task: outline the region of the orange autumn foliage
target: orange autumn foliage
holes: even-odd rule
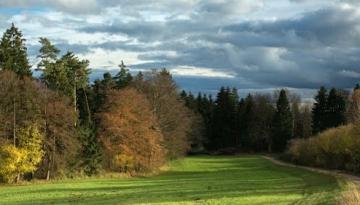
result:
[[[145,96],[132,88],[126,88],[121,90],[112,90],[108,92],[106,101],[102,108],[102,112],[98,116],[100,123],[98,131],[99,139],[103,146],[104,152],[106,156],[104,166],[112,171],[127,172],[135,171],[139,172],[152,170],[158,168],[163,164],[165,156],[165,152],[162,145],[163,137],[158,127],[156,118],[150,108],[150,104]]]

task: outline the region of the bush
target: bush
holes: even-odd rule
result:
[[[287,158],[293,162],[298,164],[328,168],[333,169],[340,169],[355,172],[360,172],[360,126],[348,125],[341,127],[330,129],[314,137],[307,139],[299,139],[291,141],[287,154]]]
[[[26,149],[17,148],[12,145],[5,145],[0,148],[0,174],[3,181],[9,183],[14,182],[19,175],[26,172],[30,172],[33,171],[33,166],[32,166],[28,163],[27,162],[27,157],[28,153]]]
[[[40,132],[36,124],[32,124],[22,128],[20,128],[18,132],[18,148],[13,145],[3,145],[0,149],[0,174],[4,182],[14,182],[16,178],[19,179],[19,176],[26,173],[32,173],[37,169],[37,165],[41,162],[44,153],[42,149],[43,143],[43,136]]]

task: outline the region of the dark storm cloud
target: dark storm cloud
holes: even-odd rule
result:
[[[324,46],[358,46],[360,43],[360,34],[358,29],[359,23],[359,16],[356,10],[350,9],[329,8],[329,9],[320,10],[316,12],[310,13],[299,19],[283,20],[272,22],[251,22],[229,26],[225,29],[236,33],[247,32],[245,33],[262,34],[259,38],[270,37],[278,37],[287,39],[289,41],[284,41],[284,47],[291,39],[288,38],[296,38],[302,41],[301,43],[308,43],[304,46],[322,46],[317,44],[318,43]]]
[[[251,21],[235,24],[230,21],[224,23],[220,26],[211,22],[213,19],[209,18],[208,23],[203,19],[173,20],[158,22],[137,21],[133,22],[118,22],[105,26],[87,26],[80,30],[91,33],[100,32],[115,34],[121,33],[135,38],[144,45],[140,46],[119,42],[119,44],[105,43],[99,47],[109,49],[121,48],[125,50],[146,52],[138,57],[139,59],[157,61],[164,66],[183,65],[214,68],[220,70],[230,70],[236,72],[238,75],[267,86],[281,86],[313,88],[323,85],[331,85],[341,87],[350,87],[359,79],[340,74],[343,69],[350,70],[354,73],[359,72],[360,58],[358,57],[360,41],[360,16],[356,7],[347,8],[329,7],[314,12],[304,13],[302,17],[290,19],[267,21]],[[145,53],[152,50],[161,51],[173,51],[177,53],[176,57],[166,55],[166,53]],[[201,7],[203,13],[210,13],[214,11],[214,5],[205,5]],[[155,41],[159,42],[156,46],[149,44]]]
[[[139,69],[162,67],[172,68],[182,66],[188,66],[212,69],[221,72],[232,73],[233,79],[216,78],[187,78],[183,76],[176,78],[185,89],[191,87],[212,90],[221,85],[229,85],[244,88],[291,87],[298,88],[317,88],[321,85],[343,87],[352,87],[360,78],[360,9],[358,1],[346,0],[320,0],[315,2],[323,2],[321,7],[309,8],[300,6],[309,5],[316,1],[300,0],[257,1],[249,0],[180,0],[174,1],[160,0],[151,2],[144,0],[127,0],[117,1],[93,0],[82,6],[81,0],[56,0],[54,1],[39,1],[38,5],[65,13],[61,18],[45,18],[40,14],[27,13],[25,18],[38,23],[46,28],[56,27],[81,34],[87,34],[86,38],[72,39],[72,33],[67,32],[68,37],[61,39],[63,30],[52,32],[55,45],[64,50],[71,50],[85,56],[97,49],[113,53],[118,51],[135,53],[139,62],[133,63],[133,67]],[[301,15],[291,16],[266,12],[259,15],[266,6],[278,4],[294,10],[302,8]],[[31,6],[36,1],[11,1],[5,0],[0,2],[0,6]],[[30,55],[35,55],[39,47],[33,46],[29,48]],[[92,40],[91,36],[103,35],[107,38]],[[72,8],[66,6],[66,2],[72,2]],[[77,12],[76,7],[84,7]],[[116,36],[126,36],[117,40]]]

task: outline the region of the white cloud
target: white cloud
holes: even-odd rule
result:
[[[99,48],[95,48],[90,50],[90,52],[83,54],[79,54],[80,58],[86,59],[90,59],[90,67],[93,68],[98,68],[113,69],[117,67],[123,59],[125,61],[127,65],[131,65],[145,63],[149,63],[153,62],[149,60],[148,61],[142,60],[138,58],[139,54],[134,52],[131,52],[120,50],[107,51],[103,49]]]
[[[217,78],[235,78],[237,74],[233,73],[224,71],[220,71],[215,69],[201,67],[189,66],[178,66],[176,67],[168,69],[170,70],[170,71],[173,75],[182,76],[193,76],[198,77]]]
[[[342,70],[341,72],[340,70],[340,75],[344,76],[345,77],[356,78],[360,79],[360,72],[353,71],[349,70]]]

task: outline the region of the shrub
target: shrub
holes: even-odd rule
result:
[[[299,139],[291,141],[287,154],[287,158],[293,162],[299,164],[329,168],[334,169],[341,169],[356,172],[360,172],[360,141],[359,136],[360,130],[359,126],[349,125],[327,130],[314,137],[307,139]]]
[[[27,157],[31,166],[33,166],[32,170],[34,171],[36,169],[36,165],[38,165],[41,161],[44,154],[44,152],[42,148],[43,146],[44,137],[43,135],[38,128],[39,127],[35,124],[31,124],[23,128],[19,129],[18,133],[19,143],[19,147],[23,148],[23,149],[27,150]]]
[[[28,163],[27,154],[28,154],[27,150],[19,148],[17,148],[12,145],[5,145],[0,148],[0,174],[3,181],[9,183],[14,182],[19,175],[26,172],[32,172],[34,167],[30,164]]]
[[[135,161],[133,156],[131,156],[123,154],[118,154],[113,157],[112,166],[113,166],[112,168],[113,170],[117,170],[121,172],[128,172],[135,169]]]
[[[44,153],[42,149],[43,143],[43,136],[40,132],[36,124],[32,124],[19,129],[17,137],[18,139],[18,148],[13,145],[3,145],[0,149],[0,174],[5,182],[13,182],[16,178],[19,179],[19,176],[25,173],[32,173],[37,169],[37,165],[41,162]]]

